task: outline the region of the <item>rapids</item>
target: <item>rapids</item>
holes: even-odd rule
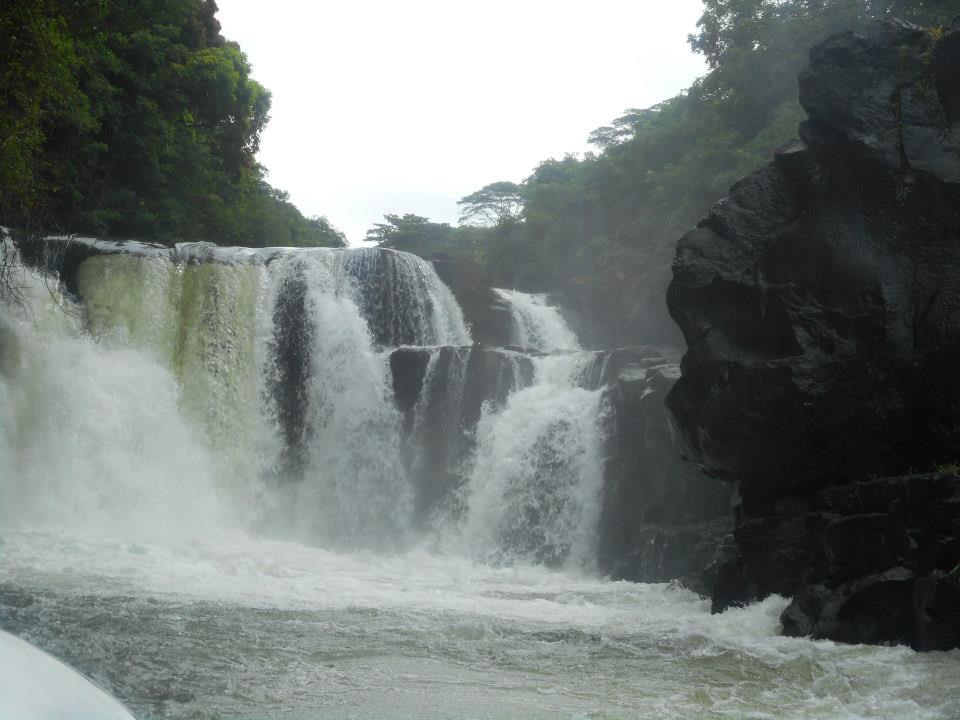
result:
[[[0,627],[30,641],[98,681],[143,719],[286,718],[955,718],[960,716],[960,653],[917,654],[906,648],[844,646],[778,636],[781,597],[711,617],[708,602],[675,585],[613,582],[597,576],[592,564],[603,482],[603,392],[583,378],[595,375],[604,356],[579,350],[575,336],[542,297],[506,291],[521,344],[553,352],[545,356],[473,348],[460,308],[426,261],[380,250],[243,251],[184,244],[173,250],[129,246],[82,261],[71,294],[51,276],[24,269],[18,279],[27,303],[7,303],[0,314]],[[415,346],[428,354],[422,392],[406,420],[394,400],[389,357],[398,346]],[[480,376],[493,388],[482,403],[471,384]]]

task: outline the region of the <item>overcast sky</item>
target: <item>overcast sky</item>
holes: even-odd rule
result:
[[[356,245],[382,214],[411,212],[456,224],[459,198],[495,180],[524,180],[540,160],[586,151],[589,131],[608,123],[629,107],[647,107],[675,94],[705,72],[704,64],[685,44],[702,10],[701,0],[484,0],[393,0],[218,0],[224,36],[239,43],[252,64],[253,76],[272,91],[272,118],[263,136],[258,160],[268,168],[270,183],[289,192],[292,200],[306,215],[325,215]]]

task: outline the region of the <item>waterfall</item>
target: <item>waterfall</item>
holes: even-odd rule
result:
[[[279,380],[289,383],[295,378],[304,384],[298,389],[302,428],[286,436],[300,436],[299,482],[285,482],[284,509],[277,521],[290,533],[336,547],[391,546],[404,540],[413,504],[408,481],[400,466],[400,417],[391,400],[387,357],[375,348],[371,330],[351,294],[345,293],[336,273],[339,264],[330,264],[328,254],[311,251],[287,253],[268,264],[274,308],[279,309],[292,288],[302,289],[300,312],[276,311],[271,369]],[[312,338],[300,347],[286,347],[287,358],[282,351],[285,337]]]
[[[375,248],[330,251],[334,273],[339,281],[353,284],[356,300],[370,326],[377,343],[384,346],[414,345],[419,346],[442,345],[469,345],[471,339],[461,311],[452,293],[437,276],[431,264],[417,256],[392,250]]]
[[[168,248],[139,244],[64,239],[42,253],[42,267],[64,273],[64,284],[31,269],[23,272],[26,306],[5,306],[0,331],[0,397],[2,405],[0,496],[4,517],[28,525],[107,527],[134,535],[153,526],[172,530],[252,527],[334,547],[394,547],[406,541],[412,513],[412,486],[400,462],[401,422],[391,395],[387,348],[403,343],[470,343],[469,333],[454,298],[425,261],[406,254],[379,250],[251,250],[190,243]]]
[[[509,307],[511,319],[511,344],[526,348],[533,348],[544,351],[575,350],[580,348],[577,337],[564,320],[557,307],[548,305],[546,295],[525,293],[514,290],[494,289],[495,294]]]
[[[469,346],[430,348],[419,397],[411,412],[410,430],[407,435],[407,463],[417,488],[417,511],[421,522],[426,520],[446,503],[457,500],[453,492],[463,484],[469,475],[469,464],[476,439],[475,430],[484,409],[490,411],[501,407],[513,393],[530,384],[535,371],[529,357],[513,351]],[[411,352],[405,348],[398,353]]]
[[[548,356],[473,345],[457,301],[427,262],[410,254],[380,249],[245,249],[190,242],[174,247],[62,239],[40,262],[48,274],[27,271],[28,308],[6,308],[0,338],[0,397],[2,407],[0,513],[25,524],[90,525],[136,535],[143,527],[172,531],[250,530],[338,549],[395,549],[436,528],[469,555],[497,562],[524,561],[584,566],[591,563],[602,478],[602,403],[597,374],[604,375],[600,354],[563,351],[577,346],[574,334],[543,297],[498,290],[512,308],[518,344],[556,352]],[[398,371],[410,379],[405,407],[399,404]],[[61,272],[60,285],[49,273]]]
[[[7,302],[0,314],[0,523],[5,528],[52,528],[87,534],[182,538],[206,533],[222,524],[228,514],[217,492],[213,458],[179,409],[180,394],[176,377],[146,349],[97,340],[83,330],[83,308],[58,291],[56,284],[30,270],[15,278],[25,297],[23,306]]]
[[[124,347],[144,352],[176,379],[179,390],[179,409],[208,449],[224,481],[220,487],[239,508],[250,505],[260,475],[273,458],[259,447],[269,433],[260,414],[263,324],[268,320],[261,315],[265,277],[262,263],[197,262],[184,246],[168,255],[101,255],[84,261],[77,272],[77,291],[83,300],[87,328],[105,347]]]
[[[476,456],[468,487],[467,512],[460,539],[467,552],[494,562],[528,561],[553,565],[588,567],[593,562],[600,507],[604,462],[602,432],[604,408],[601,390],[588,390],[577,385],[585,369],[595,361],[595,352],[542,357],[534,360],[536,376],[533,385],[511,395],[503,409],[485,412],[479,423]]]

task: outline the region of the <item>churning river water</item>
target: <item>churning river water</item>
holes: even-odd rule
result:
[[[456,420],[472,341],[459,308],[428,263],[409,255],[376,250],[252,251],[186,246],[172,250],[138,246],[83,261],[67,294],[54,278],[25,271],[20,279],[28,303],[0,307],[0,627],[34,643],[99,682],[142,719],[267,720],[466,718],[714,719],[945,720],[960,718],[960,652],[919,654],[904,647],[847,646],[779,636],[782,597],[711,616],[708,602],[675,585],[609,582],[593,571],[603,459],[601,392],[578,386],[576,378],[593,360],[544,297],[498,290],[513,316],[516,343],[537,346],[522,374],[517,351],[502,351],[504,402],[482,409],[469,458],[444,449],[427,455],[401,451],[439,425],[423,420],[428,405],[449,412],[453,450],[463,446]],[[414,345],[429,354],[423,387],[444,391],[432,406],[425,388],[406,431],[390,387],[390,348]],[[415,516],[418,469],[443,460],[456,487],[436,507],[453,509],[426,525]]]
[[[138,717],[200,719],[495,718],[695,719],[732,718],[915,719],[960,717],[960,652],[920,654],[903,647],[848,646],[778,636],[778,616],[786,603],[780,597],[711,617],[707,602],[676,586],[612,582],[530,566],[495,567],[413,551],[401,555],[339,554],[292,543],[224,537],[212,542],[159,545],[26,532],[3,535],[0,547],[0,624],[72,664],[124,700]]]

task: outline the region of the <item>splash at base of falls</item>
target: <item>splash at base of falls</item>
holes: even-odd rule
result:
[[[757,718],[787,720],[951,720],[956,717],[960,652],[921,655],[906,648],[847,646],[778,636],[778,616],[787,603],[778,598],[711,616],[708,602],[675,586],[613,582],[524,564],[496,567],[420,552],[392,555],[337,553],[295,544],[236,538],[178,545],[78,540],[53,534],[3,533],[0,557],[0,623],[89,674],[128,705],[141,720],[209,720],[229,718],[413,720],[417,718],[541,720],[577,717],[647,720],[703,720]]]

